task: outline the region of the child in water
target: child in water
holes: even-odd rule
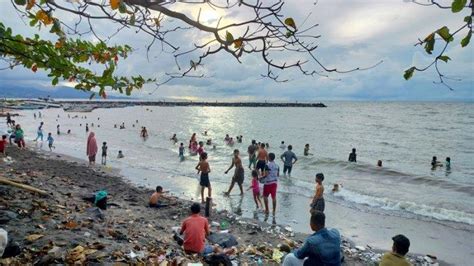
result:
[[[311,208],[310,213],[314,213],[316,211],[324,212],[325,207],[325,203],[323,195],[324,191],[324,187],[322,183],[324,179],[324,175],[322,173],[318,173],[317,175],[316,173],[316,184],[317,182],[315,195],[311,204]]]
[[[450,157],[447,157],[446,160],[445,165],[446,163],[446,168],[449,169],[451,168]]]
[[[308,156],[312,154],[309,153],[310,147],[310,145],[308,144],[306,144],[304,150],[304,156]]]
[[[260,193],[260,187],[258,179],[258,172],[255,170],[253,170],[252,173],[252,179],[250,187],[246,190],[248,190],[252,189],[253,193],[253,197],[256,205],[256,209],[258,209],[261,207],[263,207],[261,200]]]
[[[48,139],[47,137],[48,146],[51,152],[53,148],[56,148],[53,146],[54,140],[52,136],[52,133],[48,133]]]
[[[102,162],[101,160],[102,165],[106,165],[107,154],[108,146],[107,148],[107,143],[105,142],[103,142],[102,149]]]
[[[195,169],[198,170],[198,174],[201,173],[200,177],[201,195],[202,203],[205,203],[204,195],[204,191],[206,187],[208,190],[208,197],[211,198],[211,191],[212,193],[211,184],[209,178],[209,174],[211,171],[209,164],[207,161],[208,156],[206,152],[205,152],[201,154],[199,163],[197,165]]]
[[[124,158],[124,156],[121,150],[119,150],[117,158],[119,159]]]
[[[184,144],[182,143],[180,143],[179,150],[179,155],[180,161],[184,161],[184,149],[185,151]]]

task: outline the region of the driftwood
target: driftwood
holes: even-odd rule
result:
[[[12,186],[26,190],[31,191],[29,192],[34,192],[38,193],[42,195],[49,195],[48,192],[45,191],[31,186],[15,182],[3,177],[0,177],[0,184],[4,184]]]

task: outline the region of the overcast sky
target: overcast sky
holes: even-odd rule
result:
[[[220,54],[206,59],[203,66],[199,67],[199,72],[207,76],[201,79],[191,78],[175,80],[157,88],[155,84],[148,84],[143,90],[134,92],[133,96],[150,99],[258,100],[300,101],[349,100],[474,100],[474,67],[473,63],[474,45],[462,49],[459,43],[462,36],[458,37],[446,52],[453,60],[440,68],[448,76],[463,79],[450,82],[454,91],[432,83],[438,78],[434,71],[418,73],[409,82],[403,79],[404,70],[414,64],[422,66],[431,61],[420,46],[413,47],[418,38],[423,38],[432,31],[446,25],[452,28],[460,25],[467,14],[453,14],[448,10],[421,6],[401,0],[319,0],[316,6],[312,0],[291,0],[286,2],[282,14],[295,18],[297,24],[310,15],[305,25],[320,24],[312,33],[321,36],[318,41],[319,46],[315,54],[326,66],[344,69],[369,66],[383,60],[382,64],[373,69],[346,74],[332,75],[330,79],[321,77],[306,77],[297,71],[286,71],[280,75],[291,80],[286,83],[277,83],[269,79],[261,78],[260,74],[266,73],[266,66],[258,55],[246,55],[241,64],[227,54]],[[118,75],[140,75],[164,80],[166,73],[177,71],[173,56],[161,50],[161,46],[154,45],[147,59],[146,48],[151,39],[149,35],[130,30],[121,32],[112,39],[110,44],[128,44],[135,50],[125,61],[119,62]],[[7,94],[9,88],[30,86],[36,88],[53,89],[44,71],[35,73],[18,67],[13,70],[0,70],[0,94]],[[16,32],[31,35],[39,31],[24,24],[9,0],[0,0],[1,21]],[[243,8],[237,8],[230,13],[208,10],[200,18],[211,26],[219,16],[224,16],[224,22],[235,21],[247,15]],[[170,41],[185,47],[204,40],[209,37],[196,31],[189,31],[170,36]],[[103,20],[93,24],[97,33],[106,36],[117,29],[117,25]],[[196,15],[197,7],[179,5],[172,8]],[[295,55],[284,54],[277,59],[291,61]],[[72,21],[74,17],[56,14],[66,21]],[[43,30],[39,33],[46,38],[55,38]],[[93,41],[98,41],[91,34],[81,37]],[[185,59],[181,63],[187,67],[189,60]],[[177,21],[163,21],[172,25]]]

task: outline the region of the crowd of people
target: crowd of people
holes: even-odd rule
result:
[[[339,233],[336,229],[329,229],[325,227],[324,174],[318,172],[315,176],[315,193],[309,205],[310,227],[315,233],[308,237],[302,247],[287,255],[283,261],[283,265],[341,265],[341,254],[340,247],[341,241]],[[251,182],[247,190],[252,190],[253,199],[257,209],[263,209],[266,217],[270,214],[270,205],[269,198],[271,198],[272,216],[276,215],[278,180],[280,176],[280,167],[276,161],[277,156],[272,152],[268,152],[269,144],[252,140],[247,149],[248,159],[248,167],[251,172]],[[206,244],[206,238],[209,234],[209,225],[206,218],[200,215],[202,205],[195,203],[190,207],[191,215],[183,223],[179,233],[184,235],[183,246],[185,251],[205,255],[211,253],[231,254],[236,251],[230,249],[226,250]],[[201,188],[201,204],[206,202],[205,192],[207,188],[207,198],[212,199],[212,189],[210,176],[211,167],[208,161],[208,153],[204,150],[204,141],[198,141],[195,132],[191,137],[188,144],[189,154],[199,156],[199,161],[195,168],[200,176],[199,184]],[[392,237],[393,242],[392,251],[384,255],[380,264],[384,266],[395,265],[410,265],[405,258],[410,245],[409,239],[402,235]],[[239,149],[234,149],[230,164],[224,175],[234,169],[230,184],[224,195],[228,197],[237,183],[240,193],[244,194],[245,169]],[[283,164],[283,175],[291,177],[292,170],[298,159],[291,145],[287,145],[282,140],[280,148],[283,152],[279,157]],[[11,145],[13,138],[20,149],[25,148],[24,133],[21,127],[8,114],[6,123],[11,129],[9,140]],[[172,206],[172,198],[165,195],[162,187],[158,186],[150,198],[149,207],[160,208]],[[86,152],[90,165],[95,164],[96,156],[99,150],[94,132],[89,132],[89,125],[87,122],[86,127],[87,139]],[[101,149],[101,164],[106,166],[108,151],[107,142],[103,142]],[[35,141],[43,141],[43,130],[44,122],[40,122]],[[8,136],[3,134],[0,143],[0,153],[4,154]],[[180,143],[178,152],[180,160],[185,160],[185,148],[184,143]],[[231,147],[235,144],[234,138],[227,134],[224,138],[224,143]],[[349,155],[348,162],[354,162],[358,161],[355,147]],[[54,139],[49,131],[47,140],[49,149],[54,149]],[[141,127],[140,136],[145,139],[149,137],[146,127]],[[435,155],[431,163],[433,168],[442,166]],[[305,144],[303,152],[304,156],[311,156],[309,144]],[[170,139],[175,145],[178,141],[178,137],[174,134]],[[206,138],[206,145],[211,145],[215,149],[212,139]],[[445,164],[446,168],[451,168],[450,159],[448,156]],[[242,143],[244,137],[240,135],[235,138],[238,143]],[[338,191],[341,186],[336,183],[332,191]],[[118,158],[124,158],[123,152],[119,151]],[[60,135],[60,125],[57,124],[57,134]],[[382,161],[378,160],[377,166],[382,167]],[[125,123],[121,123],[120,129],[125,129]],[[41,111],[39,113],[35,117],[42,117]],[[209,136],[206,130],[203,135]]]

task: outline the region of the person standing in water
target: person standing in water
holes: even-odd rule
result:
[[[324,175],[321,173],[317,173],[316,176],[315,180],[317,184],[316,186],[316,190],[315,195],[311,204],[311,208],[310,213],[312,214],[316,212],[317,211],[324,212],[325,207],[325,203],[323,195],[324,191],[324,187],[322,183],[324,179]]]
[[[254,141],[253,139],[250,145],[249,145],[247,150],[249,157],[249,164],[248,168],[252,170],[252,169],[255,169],[256,163],[256,153],[257,147],[255,139]],[[253,168],[252,167],[253,165]]]
[[[310,146],[309,144],[306,144],[304,150],[304,156],[307,156],[312,155],[310,152],[309,154]]]
[[[224,193],[224,195],[229,196],[235,184],[236,183],[237,183],[240,189],[241,194],[239,195],[243,195],[243,185],[242,187],[244,180],[244,170],[241,159],[240,160],[239,154],[239,150],[235,149],[233,154],[234,156],[230,166],[225,172],[226,175],[235,165],[235,170],[234,174],[232,178],[231,184],[227,192]]]
[[[200,177],[201,195],[202,203],[205,203],[204,195],[204,191],[206,187],[208,190],[208,197],[211,198],[212,192],[211,184],[209,178],[209,174],[211,171],[209,164],[207,161],[208,156],[205,152],[201,154],[199,162],[195,168],[197,171],[198,169],[198,174],[201,174]]]
[[[43,141],[43,130],[42,128],[44,124],[45,123],[41,122],[40,125],[37,130],[37,136],[35,140],[36,141],[38,141],[38,139],[42,139],[40,140]]]
[[[349,155],[348,161],[351,162],[357,162],[357,159],[356,150],[357,149],[353,148],[351,153]]]
[[[87,134],[89,131],[89,127],[87,122],[85,128]]]
[[[141,137],[145,139],[146,138],[148,137],[148,132],[146,128],[147,127],[142,127],[141,133]]]
[[[98,151],[97,140],[96,142],[95,133],[93,132],[91,132],[88,137],[87,144],[87,148],[86,153],[88,157],[89,163],[89,165],[95,165],[96,155]]]
[[[58,123],[57,128],[57,135],[60,135],[60,126]]]
[[[288,145],[288,150],[283,153],[280,158],[281,158],[284,164],[284,168],[283,171],[285,178],[286,176],[287,171],[288,173],[288,177],[291,177],[291,173],[293,165],[297,162],[298,159],[297,158],[294,152],[292,152],[292,145]]]
[[[21,128],[20,124],[17,124],[15,128],[15,141],[20,149],[24,149],[25,148],[24,133],[23,129]]]
[[[107,154],[108,146],[107,148],[107,143],[105,142],[103,142],[102,149],[102,154],[101,163],[102,165],[106,165]]]
[[[269,161],[268,165],[264,166],[264,173],[261,178],[264,182],[263,191],[264,202],[265,208],[265,213],[267,217],[269,213],[269,208],[268,197],[270,196],[272,197],[273,217],[275,217],[276,207],[277,202],[276,197],[277,189],[277,185],[279,174],[279,166],[274,162],[275,158],[275,154],[273,153],[268,154]]]
[[[196,142],[196,133],[193,133],[189,142],[189,144],[188,148],[192,148],[191,147],[194,142]]]
[[[54,140],[52,136],[52,133],[48,133],[48,139],[47,137],[48,146],[51,152],[53,148],[56,148],[53,146]]]
[[[260,175],[263,175],[264,170],[268,160],[268,154],[265,148],[265,144],[263,143],[261,143],[260,148],[258,152],[257,158],[258,160],[256,165],[256,169],[260,171]]]
[[[12,122],[11,116],[10,113],[7,113],[6,121],[7,125],[7,126],[11,126]],[[35,115],[35,120],[36,118],[36,113]]]
[[[446,162],[445,163],[447,171],[448,170],[450,170],[451,166],[451,162],[450,157],[446,157]]]
[[[184,152],[185,150],[184,145],[182,142],[179,147],[179,155],[180,161],[184,161],[185,157],[184,159]]]

